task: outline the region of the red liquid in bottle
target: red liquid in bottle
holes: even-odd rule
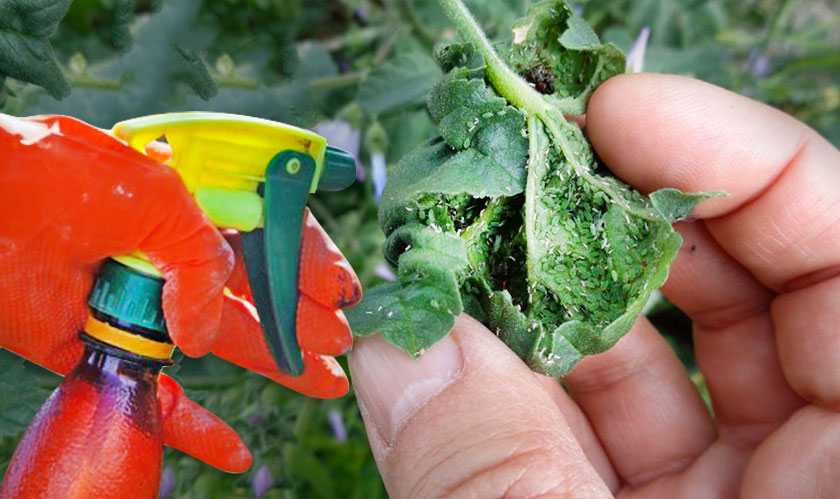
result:
[[[163,436],[160,407],[157,398],[157,376],[168,361],[143,357],[103,343],[81,333],[86,346],[83,358],[74,370],[52,394],[28,427],[15,452],[0,489],[0,499],[23,498],[157,498],[159,490],[163,447]]]

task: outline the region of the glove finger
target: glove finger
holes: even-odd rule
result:
[[[230,276],[225,286],[236,296],[244,298],[253,303],[252,293],[250,288],[247,268],[244,259],[244,253],[242,247],[242,234],[236,231],[231,230],[223,232],[223,236],[233,252],[234,258],[234,265]]]
[[[167,177],[169,182],[158,182],[156,193],[159,200],[146,211],[147,222],[151,228],[138,246],[163,274],[166,280],[162,296],[163,306],[169,332],[174,342],[188,356],[202,356],[210,351],[217,335],[221,314],[223,289],[233,267],[233,254],[220,233],[201,212],[175,172]]]
[[[348,324],[342,312],[330,306],[325,306],[306,295],[301,293],[298,303],[297,316],[297,337],[300,348],[324,355],[342,355],[348,352],[352,345],[352,335]],[[248,281],[247,270],[245,266],[241,244],[241,235],[235,231],[223,234],[226,240],[233,250],[235,263],[234,268],[227,283],[227,287],[232,294],[253,303],[253,299]],[[258,325],[255,334],[261,334]],[[305,286],[306,281],[302,280],[301,287]]]
[[[357,277],[347,261],[311,213],[307,210],[305,216],[301,247],[301,254],[299,282],[299,292],[309,297],[326,308],[344,308],[356,304],[361,297],[361,288]],[[227,231],[223,235],[234,253],[234,267],[226,286],[237,296],[245,298],[254,302],[248,281],[248,273],[241,241],[242,235],[235,231]]]
[[[265,341],[253,304],[240,298],[226,296],[222,320],[222,332],[212,353],[221,358],[267,377],[303,394],[319,398],[333,398],[342,396],[348,391],[349,384],[345,374],[334,358],[302,349],[304,366],[304,371],[300,376],[294,377],[279,371]],[[302,329],[299,322],[299,337]]]
[[[167,326],[174,343],[187,355],[195,357],[208,353],[216,341],[221,317],[223,288],[232,267],[230,251],[218,232],[211,225],[199,229],[175,245],[158,248],[153,241],[141,246],[150,259],[162,272],[166,280],[162,297]]]
[[[252,455],[235,431],[217,417],[185,396],[182,388],[172,378],[161,374],[158,385],[158,393],[163,421],[165,444],[179,450],[223,471],[234,473],[245,472],[252,464]]]
[[[352,334],[348,323],[342,311],[325,307],[303,294],[299,300],[296,319],[298,343],[301,349],[325,355],[337,356],[346,354],[352,348]]]
[[[355,305],[361,298],[361,286],[355,273],[341,253],[308,209],[305,215],[302,240],[299,285],[300,291],[317,302],[329,308],[345,308]]]
[[[50,245],[70,272],[80,265],[89,268],[108,256],[125,254],[138,250],[145,252],[166,278],[163,296],[164,311],[173,340],[189,355],[200,355],[209,351],[217,333],[221,310],[222,290],[232,265],[231,251],[218,232],[203,215],[175,171],[148,158],[101,130],[69,117],[44,116],[27,122],[40,121],[54,132],[27,146],[15,137],[8,141],[8,151],[18,167],[4,170],[4,202],[18,206],[14,212],[23,214],[3,221],[2,233],[21,235],[16,242],[22,248],[37,241]],[[33,171],[40,172],[38,185],[32,186]],[[32,187],[37,187],[37,195],[31,195]],[[62,331],[63,335],[77,331]]]
[[[295,377],[287,375],[279,371],[275,371],[267,377],[293,390],[311,397],[327,399],[342,397],[349,391],[349,381],[342,368],[334,357],[320,355],[304,350],[303,357],[305,367],[303,373],[299,376]]]

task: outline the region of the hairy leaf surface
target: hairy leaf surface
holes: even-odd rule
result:
[[[404,109],[413,105],[421,106],[429,89],[440,76],[440,71],[430,56],[421,52],[413,51],[402,55],[374,69],[366,78],[360,89],[359,102],[363,109],[373,115]]]
[[[399,269],[396,282],[383,285],[367,293],[363,303],[347,311],[347,317],[355,325],[357,335],[365,335],[381,332],[388,341],[415,356],[445,335],[453,325],[455,315],[463,310],[457,274],[467,265],[464,243],[461,239],[450,234],[434,231],[420,224],[407,224],[394,231],[386,242],[387,254],[398,259],[394,262]]]
[[[71,0],[0,0],[0,77],[7,75],[20,80],[33,83],[44,88],[53,96],[60,99],[70,94],[70,85],[63,75],[48,39],[71,4]]]
[[[427,108],[441,135],[402,158],[388,182],[380,208],[380,224],[388,237],[384,249],[387,261],[397,269],[398,281],[370,291],[348,317],[357,335],[382,332],[387,340],[415,355],[445,335],[459,312],[466,311],[486,324],[536,371],[555,376],[566,374],[583,356],[607,350],[628,331],[653,292],[666,281],[669,266],[682,242],[669,224],[688,215],[697,203],[720,194],[688,194],[666,188],[646,197],[611,175],[599,162],[580,128],[563,114],[582,111],[594,87],[624,68],[624,57],[614,46],[601,44],[593,31],[562,2],[549,1],[531,7],[528,17],[516,23],[508,60],[527,79],[534,76],[533,67],[540,66],[542,83],[551,82],[551,93],[534,81],[529,85],[507,70],[484,37],[466,37],[480,45],[458,44],[437,48],[436,59],[446,75],[430,90]],[[456,0],[442,2],[457,14]]]

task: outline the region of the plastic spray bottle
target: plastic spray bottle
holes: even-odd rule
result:
[[[158,497],[163,446],[161,412],[157,396],[157,377],[162,367],[169,364],[173,347],[166,332],[160,301],[163,279],[137,272],[109,258],[101,267],[88,302],[91,314],[80,336],[85,344],[85,351],[79,363],[39,410],[20,442],[7,471],[0,493],[1,497],[44,498],[50,497],[73,498],[124,497],[127,490],[134,497]]]
[[[141,253],[111,257],[101,265],[88,301],[90,316],[80,335],[86,348],[78,365],[42,406],[20,441],[0,489],[0,498],[63,498],[157,497],[160,482],[163,444],[161,409],[157,397],[158,374],[168,364],[174,347],[167,333],[161,305],[163,278]],[[117,124],[111,133],[142,153],[157,138],[165,136],[173,153],[166,163],[178,171],[188,190],[215,226],[241,231],[249,282],[266,341],[279,369],[293,376],[301,374],[304,368],[296,337],[297,282],[304,211],[308,194],[317,190],[339,190],[351,184],[355,176],[355,161],[347,152],[326,145],[326,140],[317,134],[280,123],[243,116],[215,113],[175,113],[138,118]]]

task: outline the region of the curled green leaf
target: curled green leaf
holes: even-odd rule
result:
[[[591,29],[560,0],[536,4],[514,28],[510,61],[538,59],[551,76],[552,92],[541,92],[539,86],[525,81],[499,57],[459,0],[440,0],[462,35],[470,43],[437,48],[437,60],[447,74],[429,92],[428,109],[441,135],[406,156],[395,169],[384,192],[379,214],[381,227],[389,237],[384,248],[387,261],[397,269],[398,282],[372,290],[348,316],[356,334],[382,333],[388,340],[415,355],[445,335],[456,314],[464,310],[481,320],[536,371],[562,377],[584,356],[602,352],[617,342],[630,328],[652,294],[667,278],[669,264],[676,255],[682,240],[669,224],[688,215],[697,203],[719,194],[685,194],[673,189],[661,189],[648,198],[611,175],[598,161],[580,128],[563,116],[570,110],[582,110],[594,87],[625,66],[623,56],[613,46],[601,44]]]
[[[514,34],[513,42],[505,56],[509,65],[525,79],[561,112],[569,114],[582,114],[585,110],[585,104],[596,87],[611,76],[625,72],[625,55],[614,45],[601,43],[591,27],[565,4],[559,1],[547,1],[532,5],[526,17],[517,21],[512,30]]]

